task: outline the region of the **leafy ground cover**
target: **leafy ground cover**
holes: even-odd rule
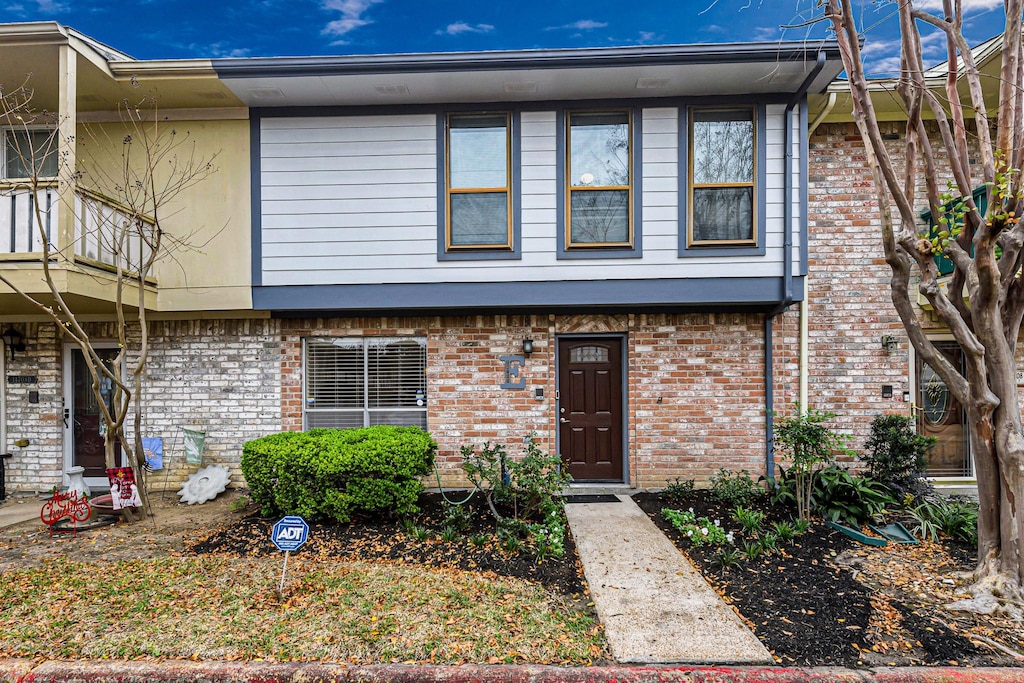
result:
[[[974,553],[963,545],[926,542],[916,546],[889,545],[881,548],[863,546],[817,521],[790,542],[776,537],[776,548],[748,558],[747,547],[753,548],[753,534],[744,534],[740,523],[733,519],[735,507],[715,499],[708,490],[686,491],[669,503],[654,493],[640,493],[633,498],[676,545],[686,553],[725,600],[730,603],[782,665],[902,666],[931,665],[988,666],[1022,666],[1024,662],[1010,652],[1024,652],[1024,637],[1018,624],[1007,617],[950,611],[944,606],[964,596],[954,594],[965,582],[953,574],[973,568]],[[693,517],[719,521],[722,529],[734,534],[735,543],[696,545],[661,513],[665,507],[686,511],[693,507]],[[746,507],[765,514],[762,526],[766,536],[774,523],[789,521],[794,514],[787,509],[770,505],[762,495],[747,502]]]
[[[290,557],[284,592],[277,593],[283,559],[269,541],[269,521],[238,516],[212,518],[203,523],[187,519],[188,534],[168,529],[167,517],[183,513],[178,505],[156,510],[159,530],[121,524],[80,535],[49,538],[36,522],[0,533],[0,656],[84,658],[165,658],[335,661],[357,663],[394,662],[463,663],[553,663],[583,665],[607,660],[606,645],[590,606],[571,539],[562,558],[535,557],[527,546],[517,553],[504,548],[482,514],[449,541],[440,537],[451,521],[438,500],[427,497],[421,514],[410,527],[395,521],[361,520],[353,524],[313,526],[308,544]]]

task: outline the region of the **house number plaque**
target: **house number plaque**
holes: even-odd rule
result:
[[[37,384],[37,376],[31,375],[9,375],[7,378],[7,383],[16,385],[23,384]]]

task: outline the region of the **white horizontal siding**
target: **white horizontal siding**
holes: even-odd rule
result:
[[[557,116],[553,110],[520,113],[521,260],[439,261],[437,255],[438,158],[437,119],[431,114],[273,118],[261,119],[262,282],[266,285],[571,280],[656,278],[753,277],[781,275],[783,232],[783,106],[769,106],[767,113],[765,174],[767,203],[762,208],[767,227],[766,256],[678,258],[679,212],[679,110],[669,106],[642,110],[642,177],[633,179],[642,201],[643,258],[558,260],[556,234],[558,197]],[[799,179],[798,122],[794,137],[794,181]],[[794,192],[794,210],[799,211],[799,192]]]

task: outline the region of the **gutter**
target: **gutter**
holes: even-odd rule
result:
[[[783,249],[784,277],[782,297],[777,306],[765,315],[765,438],[766,477],[774,476],[775,467],[774,452],[774,405],[773,340],[773,319],[788,308],[793,302],[793,272],[792,253],[794,225],[792,206],[793,198],[793,187],[792,118],[794,110],[804,99],[809,88],[826,63],[826,54],[823,50],[818,52],[816,63],[788,103],[784,115],[784,215],[783,220],[785,228]],[[807,222],[807,216],[803,216],[803,221]],[[806,230],[803,238],[807,239]]]

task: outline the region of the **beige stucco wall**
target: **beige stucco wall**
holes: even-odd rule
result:
[[[156,264],[154,273],[157,281],[157,312],[251,310],[251,281],[249,120],[213,120],[164,121],[159,124],[163,137],[173,130],[176,147],[175,163],[182,164],[192,159],[199,167],[212,162],[213,172],[176,195],[162,208],[161,225],[174,238],[165,242],[166,256]],[[131,132],[129,124],[118,123],[88,123],[79,125],[78,166],[85,171],[80,183],[116,199],[119,194],[114,190],[125,136]],[[132,154],[138,162],[146,157],[134,142]],[[170,169],[173,161],[169,157],[161,160],[159,169]],[[168,171],[158,169],[158,176],[167,177]],[[98,171],[98,166],[106,169],[107,177]]]

